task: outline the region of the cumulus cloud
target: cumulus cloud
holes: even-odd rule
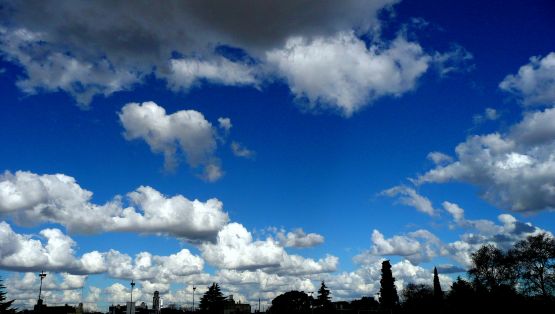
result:
[[[188,240],[207,240],[214,239],[217,233],[229,220],[228,215],[223,210],[223,205],[218,199],[210,199],[205,202],[190,200],[181,195],[167,197],[151,187],[142,186],[127,195],[130,207],[123,206],[122,198],[118,196],[114,200],[102,205],[91,203],[92,193],[80,187],[74,178],[63,174],[47,175],[40,175],[29,172],[19,171],[15,173],[6,172],[0,176],[0,213],[7,213],[19,223],[25,225],[46,222],[58,223],[66,227],[70,232],[85,233],[94,233],[110,231],[122,231],[155,234],[169,234]]]
[[[421,284],[425,284],[430,285],[430,282],[432,282],[433,275],[433,271],[413,264],[409,260],[404,260],[399,262],[392,265],[392,273],[396,280],[395,284],[396,284],[398,291],[401,291],[403,287],[410,283]],[[439,273],[439,277],[442,288],[445,291],[449,290],[452,279],[448,276]]]
[[[317,261],[299,256],[288,254],[280,244],[272,238],[269,237],[264,240],[254,240],[251,233],[245,229],[245,227],[238,223],[230,223],[223,228],[218,234],[216,243],[203,243],[200,247],[203,256],[207,262],[221,269],[244,270],[251,270],[262,269],[267,272],[282,274],[305,274],[322,273],[335,271],[338,263],[338,258],[334,256],[328,256]]]
[[[62,90],[68,92],[83,106],[87,106],[96,94],[109,95],[114,92],[128,89],[152,73],[157,77],[165,79],[171,89],[187,89],[205,81],[216,84],[257,86],[259,82],[258,73],[265,65],[256,68],[257,62],[264,62],[265,52],[282,46],[292,36],[310,37],[325,36],[355,29],[362,35],[379,28],[378,12],[395,4],[397,0],[364,1],[360,0],[306,2],[304,10],[299,10],[296,1],[267,1],[261,3],[216,1],[192,2],[170,1],[162,5],[124,1],[115,4],[107,2],[95,3],[68,1],[54,5],[44,1],[10,2],[0,9],[2,33],[0,47],[4,58],[20,65],[26,73],[18,84],[23,91],[30,93],[40,90]],[[249,55],[245,58],[233,58],[220,52],[222,46],[235,48]]]
[[[537,56],[531,57],[529,63],[520,67],[517,74],[507,75],[499,85],[501,89],[514,95],[526,106],[541,105],[547,105],[551,106],[555,105],[555,52],[551,52],[547,56],[543,57]]]
[[[381,192],[381,195],[385,195],[391,197],[401,196],[398,199],[399,203],[409,206],[413,207],[419,211],[428,215],[433,216],[435,213],[435,211],[430,200],[427,198],[419,194],[412,188],[403,185],[399,186],[396,186]]]
[[[302,228],[299,228],[292,231],[286,233],[284,230],[279,231],[276,236],[280,244],[285,247],[311,247],[322,244],[324,242],[324,238],[322,235],[315,233],[310,233],[306,234]]]
[[[555,205],[555,154],[553,153],[555,145],[555,129],[552,122],[555,118],[555,109],[546,109],[542,111],[529,112],[524,115],[522,121],[511,127],[507,133],[494,133],[483,135],[474,135],[458,145],[455,150],[457,157],[455,161],[442,165],[438,165],[433,169],[420,176],[414,181],[418,184],[429,183],[440,183],[454,181],[466,182],[475,185],[480,188],[480,193],[482,197],[496,206],[513,211],[526,212],[553,209]]]
[[[208,262],[221,268],[234,269],[252,269],[279,266],[282,256],[285,254],[281,247],[270,238],[263,241],[254,241],[251,234],[241,224],[235,223],[230,223],[223,228],[218,234],[216,243],[212,244],[208,243],[202,245],[203,256]]]
[[[432,66],[437,67],[441,76],[468,67],[465,63],[473,56],[459,45],[446,52],[425,52],[418,42],[410,42],[401,35],[394,40],[383,40],[380,31],[379,11],[391,8],[398,0],[367,1],[363,0],[325,1],[305,4],[301,11],[293,0],[253,3],[249,1],[205,1],[198,3],[171,1],[162,5],[124,1],[117,4],[63,1],[64,9],[56,10],[48,2],[32,1],[23,3],[11,2],[0,9],[0,15],[6,23],[0,24],[0,51],[4,59],[20,65],[24,72],[17,84],[24,93],[61,90],[69,93],[82,106],[88,106],[96,94],[108,96],[115,92],[129,90],[151,75],[166,82],[169,89],[182,92],[205,83],[259,88],[278,79],[284,80],[298,101],[311,110],[330,109],[347,117],[382,96],[398,97],[414,89],[420,77]],[[368,47],[363,38],[373,38]],[[98,16],[103,16],[102,22],[98,22]]]
[[[163,154],[165,159],[164,165],[167,170],[174,170],[178,164],[178,150],[184,154],[187,162],[193,168],[203,165],[205,172],[204,178],[210,181],[218,180],[222,174],[218,160],[214,155],[217,146],[216,133],[211,123],[206,120],[201,112],[193,110],[183,110],[167,115],[165,109],[153,102],[140,103],[130,103],[124,106],[119,114],[120,120],[124,129],[124,137],[128,140],[142,139],[147,143],[153,152]]]
[[[23,28],[13,30],[4,28],[0,24],[0,50],[4,58],[17,64],[25,69],[26,77],[19,80],[16,84],[22,91],[28,94],[35,94],[41,91],[55,92],[64,91],[71,95],[80,106],[86,107],[96,94],[107,96],[115,92],[129,89],[135,84],[141,81],[143,75],[129,68],[115,68],[111,62],[104,58],[93,59],[77,58],[61,51],[46,52],[43,45],[45,34],[41,32],[33,32]]]
[[[204,260],[185,249],[167,256],[154,255],[148,252],[139,252],[134,259],[128,255],[115,250],[104,252],[93,251],[85,253],[80,257],[76,256],[75,251],[76,243],[72,238],[64,234],[58,229],[45,229],[39,232],[40,238],[35,239],[30,235],[18,234],[5,222],[0,222],[0,268],[16,271],[38,271],[63,272],[61,284],[52,283],[46,284],[45,289],[54,289],[69,290],[82,288],[87,274],[95,274],[104,273],[113,278],[144,280],[166,283],[177,279],[182,276],[201,273],[204,266]],[[51,275],[48,280],[54,280]]]
[[[39,239],[34,239],[29,235],[22,235],[13,231],[9,224],[0,221],[0,268],[18,271],[36,270],[39,269],[67,271],[78,271],[80,266],[74,255],[74,249],[75,243],[71,238],[64,234],[58,229],[45,229],[40,232],[40,236],[47,240],[45,245]]]
[[[429,231],[422,229],[403,235],[396,235],[391,238],[386,239],[382,233],[375,229],[374,229],[371,236],[372,248],[367,252],[365,252],[355,258],[355,261],[361,261],[366,260],[373,261],[373,259],[368,259],[367,255],[382,256],[401,256],[417,265],[418,263],[429,261],[438,254],[438,251],[440,247],[440,240]]]
[[[460,227],[468,231],[459,236],[459,240],[446,244],[441,247],[441,255],[447,256],[467,268],[471,266],[471,255],[481,247],[486,244],[490,244],[504,250],[511,248],[515,242],[526,239],[527,237],[545,232],[551,235],[551,233],[531,224],[517,220],[514,216],[507,214],[502,214],[497,217],[500,224],[497,224],[493,221],[483,219],[475,220],[466,219],[463,215],[464,210],[457,205],[452,203],[445,202],[446,209],[453,214],[455,223]]]
[[[390,239],[385,239],[383,234],[382,234],[377,230],[373,230],[372,235],[372,251],[374,254],[385,255],[411,255],[415,254],[419,251],[420,247],[420,243],[414,239],[409,237],[395,236]]]
[[[417,80],[429,67],[430,58],[417,43],[409,42],[401,36],[396,39],[386,48],[375,46],[367,48],[364,42],[356,37],[353,32],[343,32],[331,37],[320,37],[310,40],[300,37],[295,37],[288,40],[284,48],[273,50],[267,53],[266,57],[269,63],[274,65],[282,76],[286,79],[292,92],[298,99],[306,101],[308,108],[326,107],[336,109],[346,116],[350,116],[369,102],[385,95],[398,96],[414,88]]]
[[[113,250],[101,254],[106,273],[113,278],[131,279],[147,281],[151,284],[151,282],[167,284],[178,279],[182,276],[186,276],[202,272],[204,265],[203,259],[194,255],[187,249],[182,249],[180,252],[166,256],[160,256],[154,255],[148,252],[140,252],[133,258],[126,254]]]

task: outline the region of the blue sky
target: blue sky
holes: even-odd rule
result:
[[[84,302],[87,307],[105,310],[108,304],[126,302],[131,278],[138,282],[136,298],[149,304],[154,290],[160,290],[166,302],[190,306],[192,286],[220,282],[224,290],[244,302],[269,301],[278,294],[291,289],[315,291],[320,280],[325,280],[337,300],[376,294],[379,288],[379,265],[383,258],[391,259],[399,287],[409,282],[431,282],[431,268],[440,266],[444,286],[468,266],[470,253],[486,242],[505,248],[529,235],[553,231],[555,200],[554,142],[555,138],[555,21],[550,1],[463,1],[356,1],[309,3],[300,9],[293,1],[268,1],[252,6],[244,2],[208,1],[201,5],[170,2],[163,6],[76,2],[4,2],[0,7],[0,85],[2,113],[0,117],[0,216],[0,274],[21,308],[36,301],[38,271],[49,272],[45,299],[48,304]]]

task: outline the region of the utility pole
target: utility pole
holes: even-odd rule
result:
[[[193,312],[195,312],[195,292],[196,288],[193,284],[192,290],[193,288]]]

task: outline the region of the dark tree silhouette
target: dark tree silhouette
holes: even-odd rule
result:
[[[0,277],[0,313],[16,313],[15,309],[12,309],[11,306],[12,304],[15,300],[6,301],[6,297],[7,293],[4,291],[6,287],[2,284],[2,280]]]
[[[297,291],[290,291],[285,293],[278,296],[272,300],[272,305],[270,309],[270,313],[275,314],[287,314],[291,313],[296,314],[305,314],[310,312],[310,302],[309,297],[306,293]]]
[[[363,297],[360,299],[351,301],[351,305],[354,313],[367,312],[375,311],[379,306],[379,303],[373,298],[367,297]]]
[[[540,295],[546,298],[553,296],[555,289],[555,240],[544,233],[538,235],[529,237],[516,243],[514,251],[518,261],[518,264],[521,275],[521,280],[520,282],[524,292],[530,295]]]
[[[443,300],[443,292],[440,283],[438,274],[437,269],[438,268],[434,267],[433,290],[433,294],[436,301],[440,301]]]
[[[214,283],[210,286],[209,286],[207,291],[201,298],[200,302],[199,307],[202,312],[209,313],[218,313],[222,312],[225,304],[226,299],[223,295],[218,284]]]
[[[447,294],[447,303],[450,308],[449,312],[454,313],[469,313],[472,305],[476,302],[474,289],[471,283],[463,279],[460,276],[452,283],[450,291]]]
[[[416,313],[423,312],[431,312],[432,309],[434,309],[434,292],[431,286],[422,284],[409,283],[403,290],[401,294],[403,298],[403,308],[408,312],[412,312]]]
[[[472,267],[468,272],[473,281],[476,289],[485,289],[491,292],[503,286],[501,289],[505,290],[508,287],[514,287],[517,279],[516,261],[513,254],[506,254],[491,244],[482,246],[479,250],[472,254]]]
[[[379,302],[382,307],[390,309],[398,305],[399,300],[396,288],[394,284],[395,279],[392,275],[390,262],[387,260],[382,262],[381,276],[380,285],[381,283]]]
[[[473,299],[474,291],[472,284],[458,276],[456,280],[451,284],[451,289],[448,294],[448,298],[451,300],[459,300],[463,302],[467,300]]]
[[[318,291],[317,299],[315,300],[316,305],[320,310],[320,312],[331,312],[333,309],[333,305],[331,301],[330,292],[330,291],[326,286],[324,281],[321,281],[321,286]]]
[[[330,294],[330,290],[326,288],[326,283],[322,280],[322,284],[318,290],[318,295],[316,298],[316,306],[328,309],[332,306],[331,301]]]

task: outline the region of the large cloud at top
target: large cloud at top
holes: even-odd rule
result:
[[[165,81],[171,90],[186,90],[204,83],[262,88],[265,83],[280,79],[285,80],[296,99],[310,109],[326,108],[348,117],[381,96],[399,96],[414,88],[420,76],[426,72],[432,62],[448,62],[451,54],[426,53],[418,43],[409,41],[401,35],[392,41],[381,39],[378,15],[381,10],[391,8],[398,0],[292,1],[213,1],[167,1],[155,4],[147,1],[65,1],[53,3],[49,1],[8,2],[0,10],[0,54],[4,60],[20,65],[24,73],[16,83],[23,92],[30,94],[46,91],[66,91],[82,106],[88,106],[96,95],[108,96],[112,93],[131,89],[151,74]],[[368,45],[360,36],[369,34],[374,40]],[[239,53],[230,52],[226,47],[238,48]]]

